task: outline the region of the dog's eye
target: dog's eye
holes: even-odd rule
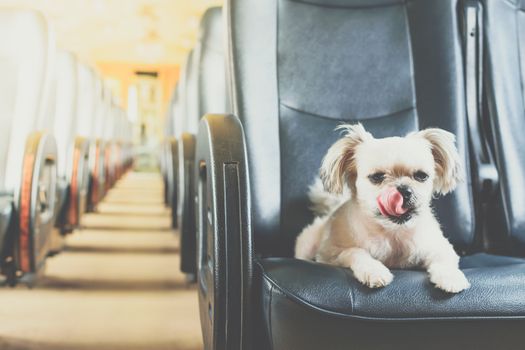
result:
[[[374,184],[378,184],[382,183],[385,178],[385,173],[383,172],[378,172],[368,176],[369,180]]]
[[[416,171],[413,176],[415,180],[420,181],[418,182],[423,182],[427,180],[429,176],[428,175],[428,174],[423,171]]]

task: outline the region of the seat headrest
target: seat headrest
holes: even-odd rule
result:
[[[50,27],[44,16],[37,11],[13,9],[0,9],[0,61],[3,68],[0,91],[11,91],[0,96],[1,111],[3,116],[0,120],[3,128],[9,134],[2,143],[0,152],[7,152],[6,156],[0,159],[0,169],[6,170],[5,186],[9,189],[15,189],[19,187],[19,169],[21,169],[25,143],[28,134],[44,124],[47,116],[50,98],[53,69],[52,63],[55,52],[55,45],[54,36]]]
[[[81,63],[78,63],[77,71],[78,97],[76,120],[76,130],[78,135],[89,138],[93,137],[93,124],[96,99],[95,92],[95,79],[94,72],[87,66]]]
[[[222,37],[223,30],[222,7],[214,7],[207,9],[201,20],[199,35],[199,40],[202,46],[204,46],[209,50],[211,50],[219,52],[223,52],[223,35]]]
[[[95,109],[92,120],[93,124],[93,136],[96,138],[104,138],[104,127],[105,119],[108,109],[108,100],[109,96],[102,80],[100,76],[95,75],[95,92]]]
[[[57,80],[56,85],[53,133],[56,139],[59,162],[58,163],[58,172],[63,177],[66,173],[68,159],[67,158],[69,148],[73,142],[76,132],[77,95],[78,91],[77,70],[77,62],[75,57],[71,52],[60,51],[57,56],[57,67],[56,74]]]

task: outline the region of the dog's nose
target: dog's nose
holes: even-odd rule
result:
[[[403,185],[401,185],[397,187],[398,192],[402,195],[404,202],[407,203],[412,198],[413,194],[413,192],[411,188],[407,186]]]

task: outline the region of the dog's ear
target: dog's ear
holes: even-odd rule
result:
[[[368,139],[373,138],[371,134],[366,131],[362,125],[360,123],[353,125],[346,124],[340,126],[335,130],[344,130],[344,136],[332,145],[323,159],[320,170],[320,176],[326,190],[332,193],[342,193],[345,185],[348,184],[353,191],[355,188],[355,180],[357,176],[357,171],[355,163],[355,150],[357,146]]]
[[[455,144],[455,138],[454,134],[444,130],[436,128],[429,128],[415,133],[415,135],[422,137],[430,142],[432,154],[434,158],[436,175],[434,182],[434,193],[445,194],[454,190],[459,182],[463,181],[463,171],[459,154]]]

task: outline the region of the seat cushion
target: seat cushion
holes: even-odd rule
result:
[[[462,258],[461,267],[472,285],[470,289],[456,295],[445,293],[435,288],[429,281],[425,271],[411,270],[395,270],[393,283],[383,289],[370,289],[360,284],[348,269],[288,258],[271,258],[258,260],[261,275],[261,314],[267,339],[271,339],[273,349],[317,349],[321,346],[332,349],[369,349],[388,348],[387,344],[402,344],[407,348],[432,348],[444,345],[454,349],[476,344],[476,348],[500,348],[504,342],[506,349],[525,342],[525,332],[515,330],[516,324],[525,325],[525,259],[506,257],[484,254],[477,254]],[[360,344],[355,348],[347,344]],[[496,340],[495,335],[503,337]]]

